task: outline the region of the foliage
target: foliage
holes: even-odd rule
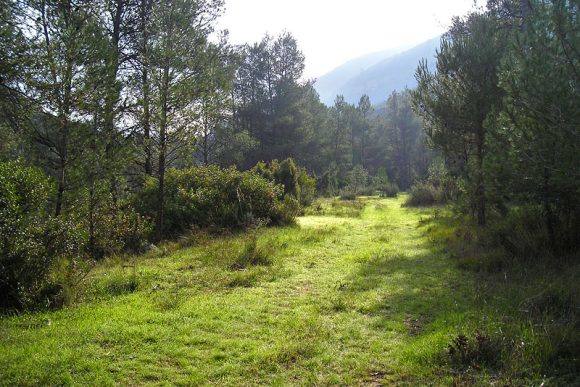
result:
[[[90,234],[86,245],[88,250],[95,258],[101,258],[112,255],[122,253],[141,253],[145,251],[151,236],[153,229],[151,222],[146,218],[137,213],[130,203],[126,203],[120,208],[110,209],[105,209],[94,215],[99,220],[96,220],[92,230],[92,238]]]
[[[410,190],[408,198],[405,202],[405,206],[428,206],[433,205],[438,203],[441,198],[441,191],[432,185],[428,183],[419,182],[413,185]]]
[[[249,379],[258,384],[292,380],[299,384],[343,384],[482,385],[577,384],[578,368],[578,261],[571,261],[559,269],[556,261],[537,269],[526,263],[491,273],[460,269],[455,263],[487,253],[473,237],[477,228],[466,216],[458,219],[445,209],[421,209],[401,207],[404,196],[394,199],[370,198],[358,201],[364,208],[360,217],[334,216],[327,212],[335,201],[340,207],[351,203],[330,199],[316,199],[324,211],[301,218],[301,227],[262,228],[258,234],[257,249],[266,248],[271,265],[248,265],[240,271],[230,267],[247,243],[252,246],[252,232],[209,236],[206,240],[162,256],[150,254],[136,258],[136,278],[132,268],[122,268],[121,264],[102,260],[85,282],[86,292],[77,301],[77,306],[66,310],[3,317],[0,321],[0,345],[3,381],[12,384],[63,384],[72,383],[146,384],[152,382],[245,384]],[[450,359],[447,348],[462,334],[468,345],[458,344],[468,361]],[[130,354],[132,362],[113,362]],[[191,371],[183,373],[183,362],[191,365]],[[364,335],[353,334],[353,329],[365,331]],[[95,356],[105,349],[110,356]],[[241,349],[253,355],[238,356]],[[468,229],[473,239],[465,240]],[[229,369],[223,372],[225,358]],[[199,362],[187,363],[194,356]],[[333,324],[322,323],[331,317]],[[345,356],[333,356],[338,350]]]
[[[48,207],[48,198],[52,189],[51,183],[41,171],[32,167],[27,167],[18,162],[0,163],[0,290],[3,295],[0,305],[3,309],[20,309],[41,306],[52,306],[57,303],[60,291],[58,284],[52,283],[50,276],[52,267],[60,257],[77,259],[82,252],[82,244],[79,236],[74,234],[70,224],[47,215]]]
[[[251,170],[268,180],[276,184],[281,184],[284,188],[284,193],[297,199],[301,206],[307,206],[313,201],[316,196],[316,179],[310,176],[307,170],[298,166],[291,157],[280,162],[275,159],[268,163],[258,162]]]
[[[380,196],[385,197],[396,197],[399,191],[398,186],[394,183],[390,182],[385,168],[380,168],[377,173],[377,175],[372,178],[372,186],[374,190],[378,191]]]
[[[293,210],[287,206],[282,187],[274,184],[253,172],[241,172],[233,168],[223,169],[216,166],[194,167],[182,170],[172,169],[168,170],[165,182],[165,212],[163,228],[163,235],[170,237],[179,235],[192,227],[240,228],[250,224],[256,220],[262,219],[269,223],[283,223],[293,219]],[[147,217],[153,215],[157,207],[157,180],[149,179],[143,189],[136,195],[135,204],[139,212]]]

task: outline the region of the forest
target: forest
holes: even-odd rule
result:
[[[288,32],[239,45],[217,27],[226,5],[223,0],[0,0],[0,385],[106,384],[475,385],[573,385],[580,382],[580,272],[579,265],[580,203],[580,25],[576,0],[493,0],[463,16],[457,16],[441,38],[436,57],[416,63],[416,88],[384,92],[384,102],[374,106],[366,94],[354,106],[339,94],[330,107],[322,103],[311,79],[305,79],[305,57],[296,38]]]

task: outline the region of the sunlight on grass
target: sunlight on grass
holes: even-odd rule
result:
[[[3,318],[0,322],[0,374],[2,382],[8,384],[134,384],[171,382],[185,384],[208,383],[239,385],[261,383],[332,384],[412,383],[451,383],[454,377],[446,368],[445,355],[447,346],[460,331],[472,332],[482,321],[473,277],[459,271],[433,239],[452,237],[451,227],[440,225],[436,230],[428,220],[436,210],[401,208],[406,196],[402,195],[397,199],[364,198],[365,206],[358,217],[311,215],[299,218],[297,226],[259,230],[251,246],[245,234],[215,238],[161,257],[136,260],[135,270],[123,270],[113,263],[96,270],[87,283],[86,299],[64,310]]]

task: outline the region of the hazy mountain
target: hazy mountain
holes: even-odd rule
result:
[[[416,84],[414,76],[417,65],[422,58],[426,58],[432,68],[435,63],[434,58],[436,50],[439,46],[440,37],[437,37],[405,51],[389,50],[371,54],[349,61],[323,76],[315,83],[315,87],[324,103],[328,105],[332,104],[336,95],[342,94],[349,103],[357,103],[361,95],[368,94],[372,103],[378,103],[384,101],[393,90],[401,90],[406,87],[413,88]]]
[[[332,103],[337,93],[338,88],[346,83],[351,79],[362,73],[363,71],[380,62],[404,50],[405,49],[391,49],[372,53],[348,61],[333,70],[318,78],[316,82],[315,87],[320,96],[322,101],[326,103]]]

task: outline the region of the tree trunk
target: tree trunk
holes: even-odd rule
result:
[[[140,16],[142,40],[141,50],[142,62],[142,71],[141,76],[143,99],[143,116],[142,120],[143,130],[143,137],[145,156],[144,170],[146,175],[152,176],[153,174],[150,131],[151,131],[150,117],[150,88],[148,51],[149,37],[147,29],[148,27],[148,16],[151,10],[151,0],[142,0],[141,3],[141,16]]]
[[[167,121],[169,84],[169,66],[166,64],[163,70],[162,87],[160,91],[161,103],[161,110],[159,138],[158,180],[159,184],[158,191],[158,200],[157,223],[157,237],[159,240],[163,238],[164,208],[164,181],[166,165]]]
[[[543,196],[542,200],[543,202],[545,223],[548,233],[551,248],[557,251],[557,241],[555,233],[555,223],[554,214],[551,203],[550,194],[551,189],[550,184],[550,173],[547,167],[544,167],[543,186]]]
[[[485,186],[483,166],[484,152],[484,131],[480,130],[478,134],[477,143],[477,150],[476,154],[477,160],[477,180],[476,201],[477,219],[478,225],[482,226],[486,226],[486,209]]]

